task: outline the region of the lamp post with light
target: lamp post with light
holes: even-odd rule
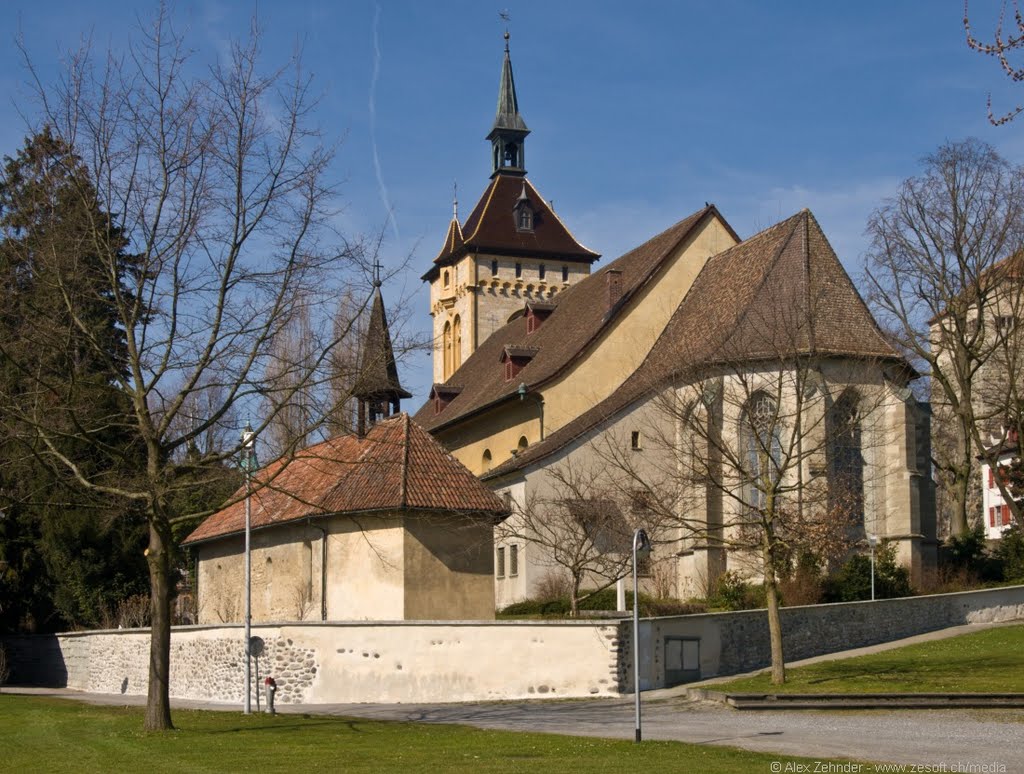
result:
[[[251,714],[251,554],[251,481],[253,472],[258,464],[256,452],[256,435],[248,421],[241,435],[240,464],[245,476],[246,493],[244,505],[245,519],[244,591],[245,599],[244,624],[245,666],[244,714]]]
[[[646,559],[651,555],[652,547],[646,532],[642,529],[637,529],[634,534],[632,546],[633,562],[633,589],[634,593],[633,608],[633,653],[635,708],[635,742],[639,743],[642,739],[641,722],[641,707],[639,661],[639,604],[638,581],[638,561]]]

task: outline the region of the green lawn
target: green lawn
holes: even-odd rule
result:
[[[773,687],[767,674],[713,685],[713,690],[731,693],[797,693],[954,692],[1024,692],[1024,624],[986,629],[978,632],[918,644],[866,656],[826,662],[788,670],[786,685]]]
[[[98,707],[72,701],[0,694],[0,770],[34,773],[51,772],[238,772],[432,772],[607,772],[617,774],[630,771],[769,772],[771,761],[802,761],[722,747],[646,741],[639,746],[629,741],[477,730],[468,727],[380,722],[310,715],[244,716],[235,712],[174,711],[175,732],[148,734],[142,731],[142,709]]]

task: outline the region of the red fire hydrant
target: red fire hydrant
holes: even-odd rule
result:
[[[266,704],[266,711],[270,714],[277,714],[274,705],[274,698],[277,687],[276,682],[273,677],[267,676],[264,681]]]

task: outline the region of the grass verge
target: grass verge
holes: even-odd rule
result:
[[[925,693],[1024,692],[1024,624],[986,629],[978,632],[916,644],[879,653],[788,669],[786,683],[780,687],[772,685],[768,674],[716,684],[714,690],[732,693]]]
[[[141,708],[99,707],[72,701],[0,694],[0,727],[4,741],[0,770],[38,773],[47,772],[233,772],[237,771],[296,772],[522,772],[531,771],[615,773],[630,771],[768,772],[773,761],[801,763],[807,760],[722,747],[648,741],[641,744],[617,740],[481,730],[460,726],[368,721],[360,719],[302,715],[244,715],[224,712],[175,710],[176,731],[161,733],[143,733]]]

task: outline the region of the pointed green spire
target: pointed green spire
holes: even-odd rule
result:
[[[525,174],[525,163],[524,144],[525,138],[530,132],[520,115],[509,53],[509,33],[505,31],[505,51],[501,75],[495,121],[487,138],[492,144],[493,175],[503,171],[519,175]]]
[[[509,45],[509,33],[505,32],[505,50],[500,82],[496,115],[492,130],[513,130],[524,133],[529,131],[519,112],[518,103],[510,58]]]

